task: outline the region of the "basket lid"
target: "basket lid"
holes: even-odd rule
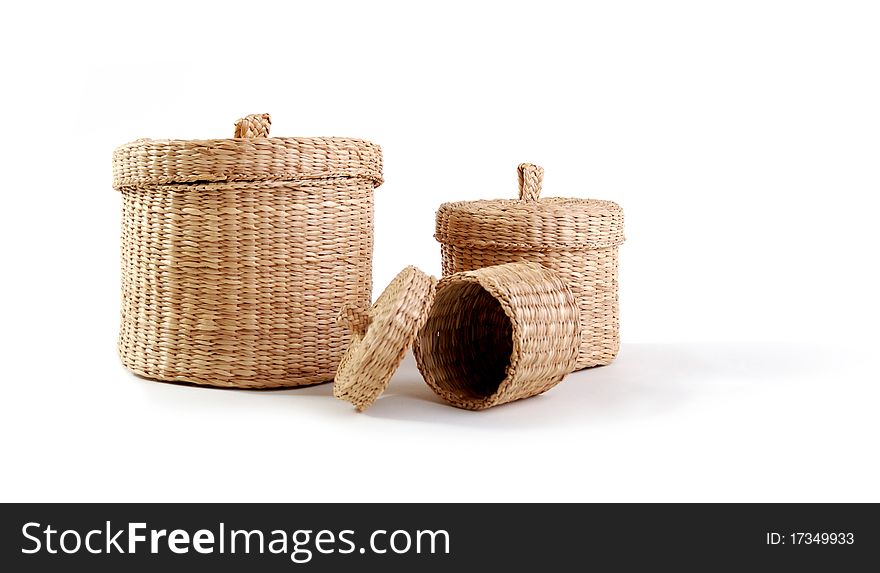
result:
[[[185,140],[164,140],[140,139],[117,148],[113,154],[113,187],[119,190],[168,184],[241,181],[274,181],[337,178],[361,178],[373,181],[378,187],[382,182],[382,160],[380,146],[364,140],[334,137],[312,138],[269,138],[270,114],[253,114],[237,120],[233,139]]]
[[[525,163],[518,166],[519,199],[484,200],[444,203],[437,212],[435,237],[439,242],[466,248],[500,248],[512,250],[565,250],[594,249],[617,246],[623,243],[623,210],[615,202],[593,199],[540,197],[544,171],[541,167]]]
[[[434,298],[437,280],[414,266],[408,266],[395,277],[369,309],[362,309],[347,307],[341,310],[338,321],[350,328],[352,340],[337,370],[333,390],[336,397],[351,402],[360,412],[370,406],[384,391],[419,331],[425,323]]]

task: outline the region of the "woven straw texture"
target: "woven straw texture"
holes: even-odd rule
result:
[[[618,246],[623,243],[623,210],[613,202],[589,199],[539,198],[544,170],[532,164],[521,164],[519,170],[520,200],[492,200],[446,203],[439,208],[436,220],[436,239],[441,243],[443,275],[447,275],[510,262],[535,261],[557,272],[570,286],[579,303],[582,335],[576,369],[609,364],[619,351],[618,273]]]
[[[341,362],[334,382],[334,395],[338,398],[351,402],[360,412],[370,406],[384,391],[427,318],[429,310],[433,302],[437,280],[414,267],[410,266],[397,275],[368,311],[351,307],[343,308],[338,320],[352,331],[352,341]]]
[[[558,274],[535,263],[513,263],[456,274],[441,279],[426,323],[417,337],[414,350],[418,367],[429,386],[439,395],[456,407],[479,410],[542,393],[553,387],[575,368],[580,338],[579,310],[574,294]]]
[[[268,138],[270,118],[265,114],[245,117],[236,124],[236,139],[191,141],[142,139],[116,149],[113,155],[113,186],[122,193],[122,310],[118,348],[123,363],[135,373],[155,379],[221,386],[261,388],[303,385],[331,381],[349,338],[348,332],[334,320],[341,306],[365,307],[370,302],[373,237],[373,189],[382,182],[380,147],[365,141],[337,138]]]

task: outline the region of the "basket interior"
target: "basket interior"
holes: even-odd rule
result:
[[[438,291],[430,316],[420,335],[421,364],[423,373],[438,389],[446,391],[466,400],[476,400],[488,397],[495,393],[506,376],[513,349],[513,339],[511,322],[498,301],[478,283],[469,281],[450,284]]]

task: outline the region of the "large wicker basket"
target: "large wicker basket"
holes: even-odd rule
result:
[[[623,241],[623,211],[614,202],[589,199],[539,198],[544,169],[530,164],[521,164],[519,168],[520,200],[492,200],[446,203],[439,208],[436,220],[436,237],[442,247],[442,268],[444,276],[510,262],[534,261],[556,271],[569,285],[578,301],[582,329],[576,369],[609,364],[619,351],[618,280],[618,247]]]
[[[221,386],[262,388],[303,385],[331,381],[350,336],[334,319],[343,306],[367,307],[371,299],[371,267],[373,243],[373,191],[382,181],[381,148],[364,140],[340,138],[269,138],[269,115],[246,116],[236,124],[235,138],[197,141],[141,139],[116,149],[113,155],[114,187],[122,193],[122,310],[118,348],[123,363],[135,373],[155,379]]]

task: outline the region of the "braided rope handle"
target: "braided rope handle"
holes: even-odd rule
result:
[[[540,195],[544,172],[543,167],[528,163],[523,163],[518,166],[519,199],[529,201],[537,201]]]
[[[352,333],[360,336],[364,336],[372,321],[372,318],[365,309],[349,306],[345,306],[340,311],[335,322],[341,326],[347,327]]]
[[[270,115],[266,113],[262,114],[252,114],[238,120],[235,124],[235,138],[268,138],[271,122]]]

